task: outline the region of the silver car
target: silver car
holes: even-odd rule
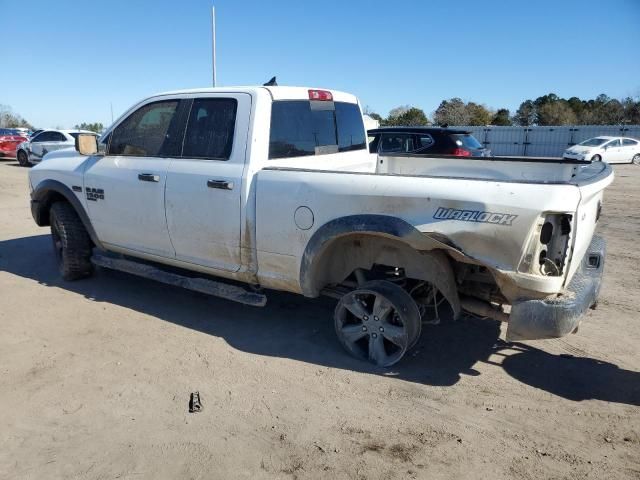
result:
[[[19,145],[16,152],[18,161],[22,166],[29,166],[40,162],[45,155],[49,152],[66,148],[75,147],[75,139],[79,133],[85,133],[99,135],[94,132],[83,130],[56,130],[46,129],[34,136],[29,140]]]

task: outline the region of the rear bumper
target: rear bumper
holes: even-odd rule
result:
[[[575,331],[579,324],[583,314],[597,303],[603,273],[606,250],[606,242],[602,237],[594,236],[578,270],[564,293],[557,297],[513,303],[507,329],[507,341],[555,338],[561,337]]]

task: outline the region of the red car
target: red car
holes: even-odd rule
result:
[[[18,145],[28,140],[28,138],[21,134],[20,130],[4,128],[0,128],[0,157],[8,157],[15,158]]]

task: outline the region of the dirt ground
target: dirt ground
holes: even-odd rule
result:
[[[599,308],[586,316],[578,334],[561,339],[508,345],[502,341],[505,329],[494,322],[470,319],[424,329],[422,339],[413,354],[391,370],[376,369],[348,357],[334,337],[331,317],[334,301],[270,292],[268,305],[262,310],[204,296],[114,272],[101,271],[91,279],[67,283],[57,275],[48,229],[35,226],[29,211],[27,170],[5,160],[0,166],[0,479],[205,479],[222,478],[449,479],[472,478],[511,479],[640,479],[640,472],[640,167],[616,166],[616,181],[607,192],[599,230],[608,240],[607,269]],[[199,390],[205,410],[188,414],[189,393]]]

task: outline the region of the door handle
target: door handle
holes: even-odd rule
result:
[[[207,186],[210,188],[214,188],[228,190],[232,190],[234,187],[234,183],[229,181],[223,180],[215,180],[209,179],[207,182]]]
[[[140,173],[142,174],[138,174],[138,178],[140,181],[153,182],[157,183],[160,179],[159,175],[157,175],[149,173]]]

